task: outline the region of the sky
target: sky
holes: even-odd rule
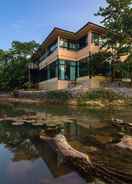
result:
[[[0,9],[0,49],[7,49],[11,47],[12,40],[23,41],[21,42],[34,40],[40,43],[47,37],[54,27],[58,27],[72,31],[76,31],[89,21],[96,23],[100,23],[101,18],[93,15],[99,10],[99,6],[105,6],[105,0],[1,0]]]

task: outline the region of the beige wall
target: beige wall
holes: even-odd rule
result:
[[[59,89],[64,89],[68,88],[69,82],[70,81],[62,80],[58,80],[58,89],[61,90]]]
[[[79,85],[87,82],[87,87],[94,89],[95,88],[100,88],[103,84],[104,80],[105,81],[110,79],[103,76],[96,76],[91,78],[93,79],[89,79],[89,76],[84,76],[86,77],[81,77],[77,79],[77,84],[79,84]]]
[[[56,50],[50,55],[39,64],[39,68],[41,69],[53,62],[58,59],[58,49]]]
[[[73,81],[59,80],[56,78],[42,82],[39,83],[39,89],[42,90],[50,90],[48,91],[52,90],[56,90],[67,89],[72,82]]]
[[[56,78],[53,79],[45,81],[39,83],[39,89],[42,90],[54,90],[58,89],[58,79]]]
[[[39,89],[42,90],[56,90],[67,89],[69,86],[71,82],[72,81],[60,80],[59,80],[56,78],[42,82],[39,83]],[[89,79],[89,76],[84,76],[86,77],[81,77],[77,79],[77,84],[79,85],[85,83],[87,83],[86,87],[90,89],[99,88],[103,85],[103,82],[108,80],[110,79],[103,76],[96,76],[91,78],[93,79]]]
[[[76,51],[72,51],[65,48],[59,48],[59,55],[58,55],[60,59],[69,60],[75,60],[76,62],[77,58],[77,52]]]

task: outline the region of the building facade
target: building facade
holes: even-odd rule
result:
[[[89,87],[98,87],[101,81],[105,78],[99,70],[91,80],[90,73],[90,57],[95,53],[100,51],[101,47],[105,40],[105,36],[106,30],[102,27],[93,23],[89,22],[77,32],[72,32],[60,29],[61,28],[54,28],[53,30],[39,48],[32,56],[32,63],[30,66],[30,73],[31,81],[41,90],[49,90],[64,89],[72,86],[78,83],[82,83],[84,81],[89,81]]]

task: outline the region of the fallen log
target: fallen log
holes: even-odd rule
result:
[[[132,150],[132,136],[124,135],[126,136],[122,137],[121,141],[118,143],[116,145],[121,148]]]
[[[128,122],[123,121],[125,120],[120,119],[116,119],[112,118],[112,125],[118,127],[126,127],[127,129],[127,127],[131,129],[132,129],[132,123]]]
[[[65,158],[71,157],[72,158],[78,158],[86,160],[92,167],[92,164],[87,154],[80,152],[75,149],[70,146],[72,145],[69,145],[66,139],[63,135],[59,134],[54,137],[48,137],[44,135],[40,135],[40,138],[45,141],[49,143],[50,145],[55,147],[56,151],[57,152],[63,156]]]
[[[63,157],[63,162],[64,160],[80,173],[83,176],[88,180],[90,180],[94,177],[98,177],[102,179],[108,183],[113,184],[132,184],[132,175],[127,174],[112,168],[110,168],[106,166],[101,163],[101,164],[95,159],[90,159],[87,154],[80,152],[73,148],[68,143],[66,139],[63,135],[55,135],[54,137],[50,137],[45,134],[41,134],[43,135],[40,135],[40,138],[49,144],[56,152],[57,153]]]

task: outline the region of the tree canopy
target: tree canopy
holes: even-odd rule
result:
[[[96,15],[103,17],[103,18],[102,22],[106,29],[107,29],[107,33],[106,38],[107,36],[107,40],[106,44],[110,47],[108,48],[113,48],[117,55],[123,54],[131,54],[132,50],[132,0],[106,0],[107,5],[105,6],[107,7],[100,7],[98,12]]]
[[[98,13],[95,15],[100,16],[103,18],[102,22],[107,31],[106,36],[106,41],[104,44],[105,48],[107,45],[107,49],[112,49],[112,66],[114,69],[114,64],[120,61],[121,60],[121,56],[126,55],[125,63],[120,65],[122,66],[120,67],[119,67],[121,72],[127,71],[129,73],[127,74],[131,79],[132,82],[132,71],[130,71],[130,68],[132,68],[132,22],[132,0],[106,0],[106,6],[104,7],[100,7]],[[126,70],[129,69],[128,71]],[[129,64],[129,68],[128,66]]]
[[[0,49],[0,89],[3,90],[10,90],[18,88],[22,88],[28,80],[27,77],[27,67],[28,65],[31,61],[31,56],[36,49],[38,48],[39,44],[34,41],[29,42],[25,42],[13,41],[10,49],[5,51],[5,50]]]

